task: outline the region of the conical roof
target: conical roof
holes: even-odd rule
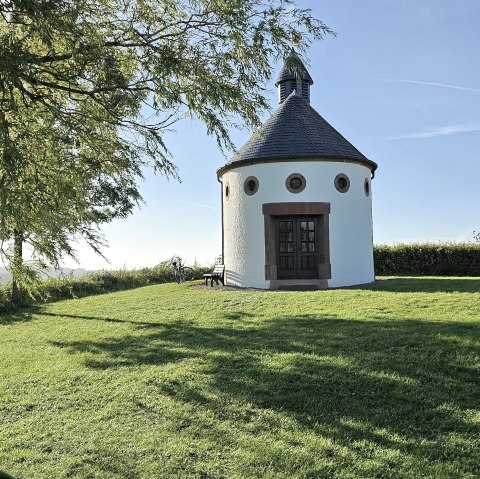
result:
[[[368,159],[336,130],[301,97],[291,94],[287,98],[266,122],[235,154],[229,162],[218,170],[219,175],[233,167],[259,162],[272,161],[287,161],[295,159],[309,159],[350,161],[363,164],[375,172],[378,164]]]

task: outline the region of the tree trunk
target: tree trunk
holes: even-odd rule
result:
[[[13,277],[12,282],[11,300],[14,305],[21,306],[23,301],[23,297],[21,287],[17,281],[18,275],[21,270],[23,259],[22,255],[23,253],[23,232],[15,229],[13,233],[14,242],[13,253],[13,260],[10,265]],[[9,126],[4,114],[3,110],[0,110],[0,143],[3,147],[3,161],[4,165],[6,162],[8,147],[10,145]]]
[[[23,302],[23,296],[21,287],[18,283],[17,278],[18,274],[21,269],[23,260],[22,253],[23,255],[23,233],[15,229],[14,234],[14,247],[13,266],[12,270],[13,274],[12,287],[12,291],[11,300],[13,304],[17,306],[21,306]]]

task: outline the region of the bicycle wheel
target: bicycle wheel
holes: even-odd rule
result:
[[[189,267],[184,267],[183,270],[183,277],[184,281],[191,281],[195,279],[195,272],[193,268]]]

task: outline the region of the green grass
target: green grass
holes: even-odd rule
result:
[[[480,478],[480,371],[479,366],[480,278],[387,278],[373,287],[311,292],[226,291],[168,284],[50,304],[0,317],[0,476],[18,479],[53,478],[286,478]]]

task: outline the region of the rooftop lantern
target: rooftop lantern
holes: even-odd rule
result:
[[[293,93],[310,103],[310,86],[314,83],[306,68],[297,53],[292,48],[285,60],[284,66],[280,72],[275,84],[277,86],[279,99],[279,103],[282,103],[289,95]]]

